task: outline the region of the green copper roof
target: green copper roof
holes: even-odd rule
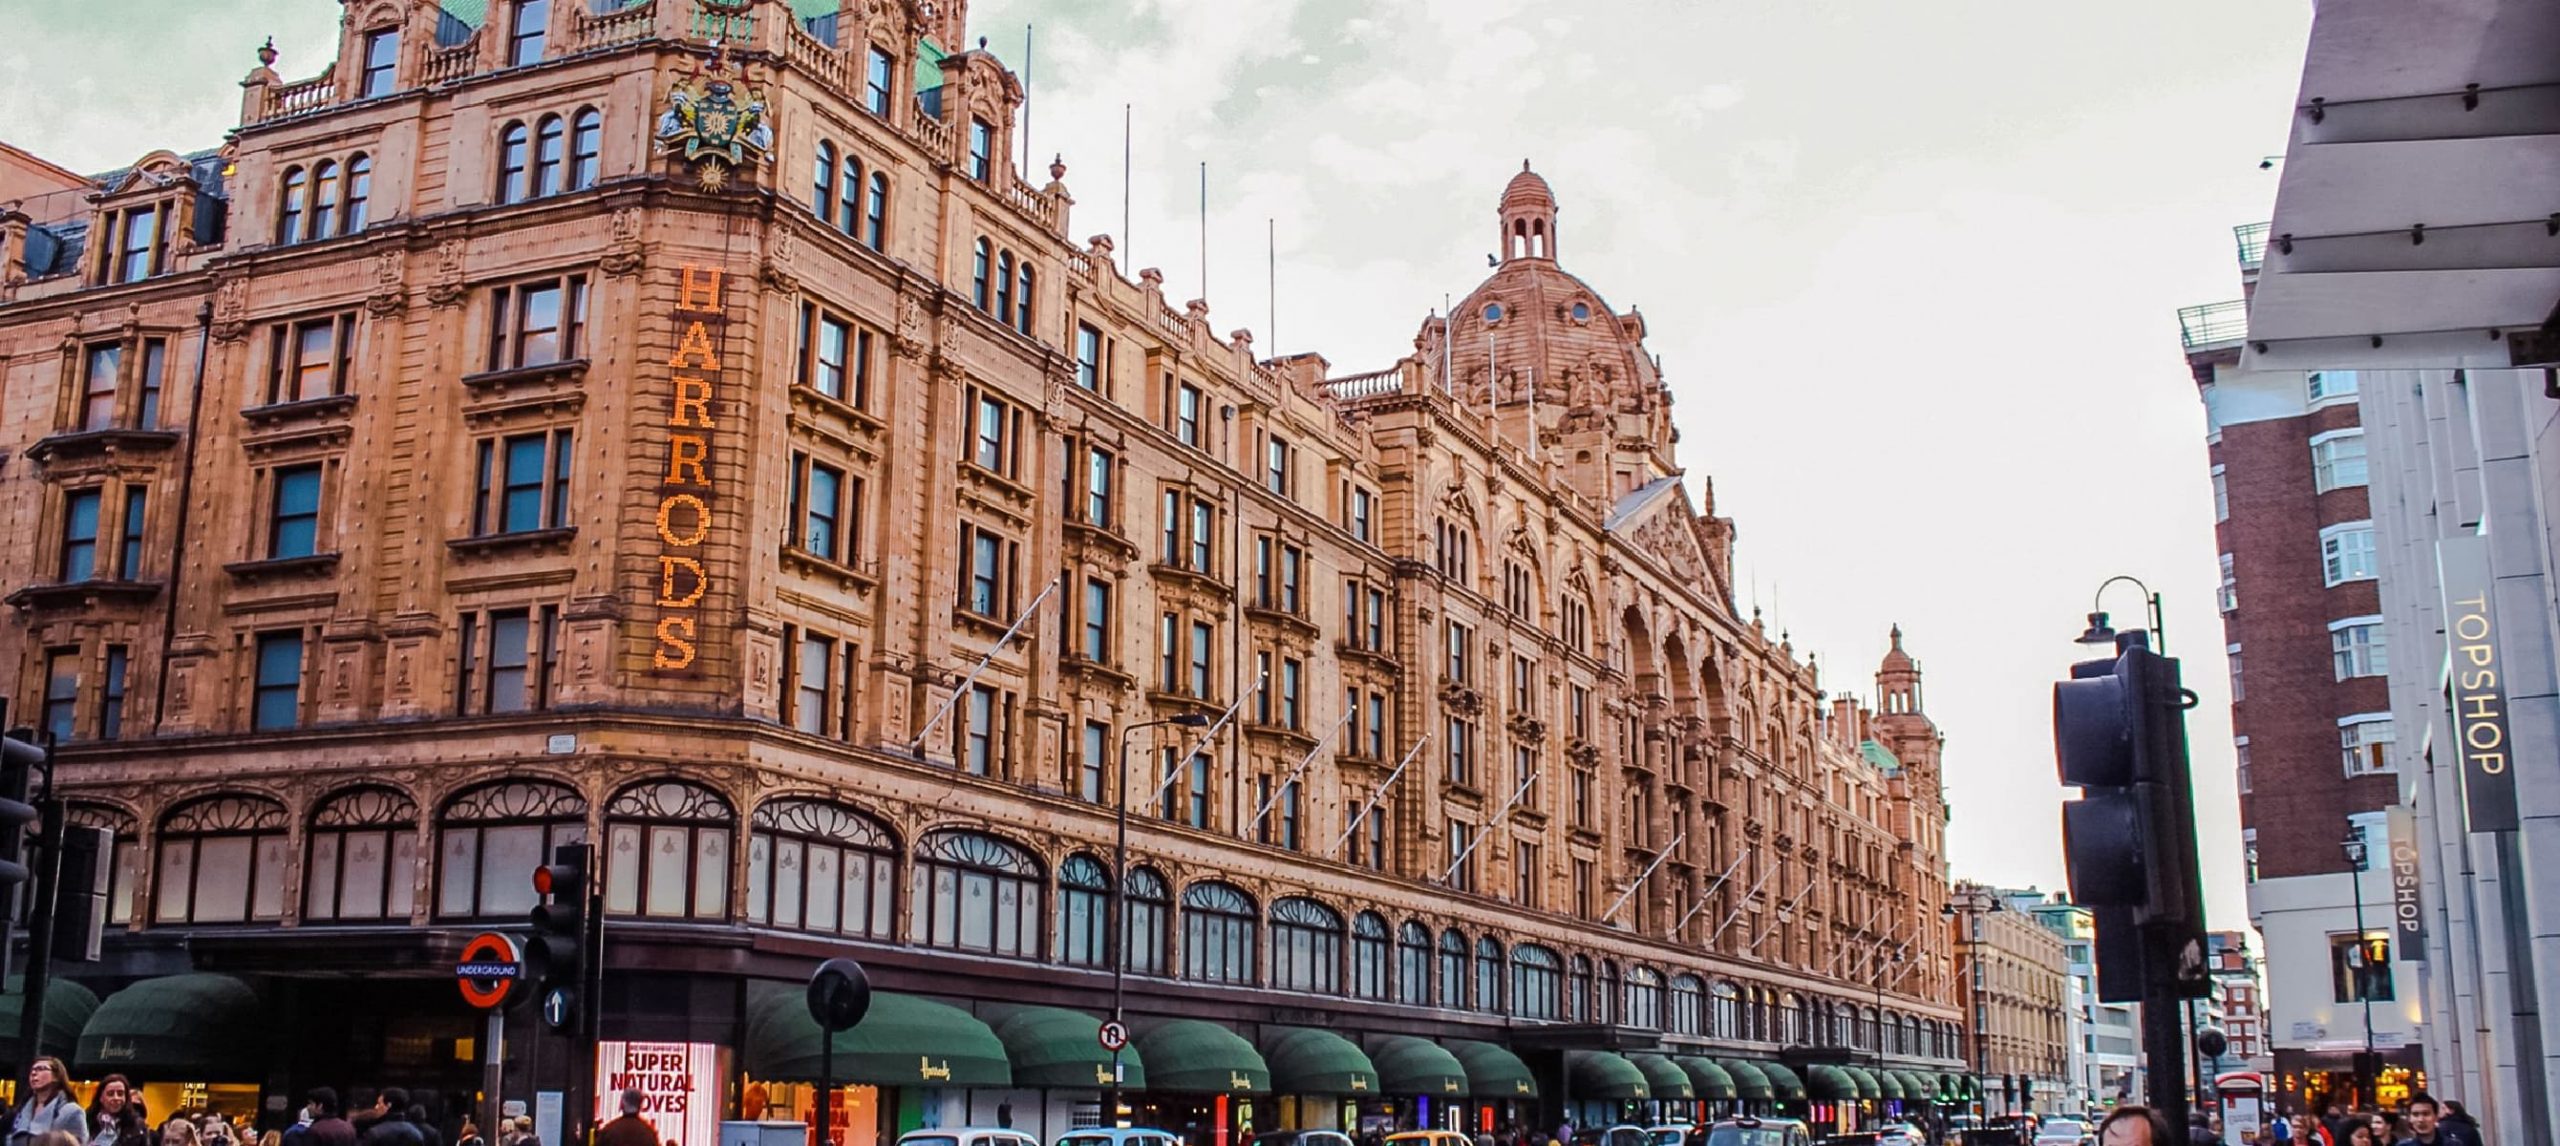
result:
[[[1895,755],[1875,740],[1870,739],[1860,742],[1860,752],[1870,765],[1888,774],[1900,771],[1901,763]]]
[[[941,87],[944,82],[941,64],[948,54],[929,36],[919,41],[916,75],[916,90],[920,93]]]
[[[838,10],[837,0],[791,0],[791,8],[795,17],[804,22],[822,17],[836,14]]]
[[[443,0],[441,7],[446,14],[466,25],[476,29],[486,21],[488,4],[486,0]]]

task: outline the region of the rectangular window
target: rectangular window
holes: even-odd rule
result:
[[[1281,702],[1280,723],[1290,730],[1303,730],[1302,684],[1303,664],[1295,659],[1284,659],[1281,664],[1280,689]]]
[[[284,559],[316,555],[322,486],[322,467],[317,463],[280,468],[272,472],[273,489],[270,513],[267,558]]]
[[[1514,656],[1512,679],[1512,708],[1514,713],[1536,715],[1535,694],[1535,662],[1524,656]]]
[[[2331,587],[2349,581],[2374,579],[2377,574],[2375,531],[2371,523],[2367,521],[2341,524],[2323,529],[2320,536],[2325,584]]]
[[[140,579],[143,563],[142,548],[147,509],[148,491],[144,486],[128,485],[125,490],[121,528],[121,545],[116,575],[123,580],[132,581]]]
[[[2242,656],[2244,647],[2240,644],[2235,643],[2226,646],[2226,653],[2229,666],[2231,700],[2236,703],[2245,699],[2245,691]]]
[[[1176,392],[1174,427],[1177,438],[1185,445],[1195,448],[1205,448],[1202,433],[1202,414],[1203,396],[1200,390],[1190,384],[1181,384]]]
[[[1518,905],[1534,909],[1539,906],[1539,844],[1525,840],[1517,840],[1513,846],[1513,900]]]
[[[273,328],[267,402],[274,404],[313,400],[347,393],[355,320],[351,314],[279,324]]]
[[[2368,462],[2362,430],[2345,430],[2323,434],[2310,439],[2316,493],[2341,488],[2363,486],[2368,483]]]
[[[488,369],[497,370],[537,367],[575,359],[585,353],[583,334],[586,321],[587,287],[584,275],[567,276],[495,288],[492,293],[492,332]]]
[[[1448,858],[1449,868],[1448,885],[1451,890],[1471,892],[1475,890],[1473,838],[1476,828],[1472,825],[1453,819],[1448,821]]]
[[[300,723],[300,687],[303,663],[303,635],[298,631],[260,633],[256,640],[252,727],[259,730],[292,728]]]
[[[1275,436],[1269,439],[1266,449],[1266,486],[1272,492],[1284,497],[1293,497],[1292,450],[1288,443]]]
[[[1279,842],[1281,847],[1294,851],[1302,849],[1302,815],[1301,784],[1293,779],[1284,786],[1276,806],[1279,822]]]
[[[993,776],[997,765],[998,706],[996,689],[986,685],[973,685],[968,695],[963,766],[972,775]]]
[[[65,583],[87,581],[98,577],[97,554],[103,491],[96,488],[71,491],[65,497],[59,569],[60,580]]]
[[[1350,529],[1355,539],[1364,543],[1373,543],[1374,495],[1366,489],[1354,488],[1351,495]]]
[[[46,658],[46,686],[42,715],[42,729],[53,741],[66,743],[76,739],[75,717],[78,697],[80,649],[65,648],[49,651]]]
[[[110,265],[110,282],[119,283],[138,281],[158,272],[161,212],[155,206],[139,206],[118,213],[114,230],[117,241]]]
[[[1455,621],[1446,622],[1446,663],[1444,675],[1449,682],[1463,685],[1471,682],[1471,631],[1467,626]]]
[[[1114,455],[1106,450],[1092,449],[1087,453],[1084,507],[1085,523],[1108,529],[1114,522],[1113,493]]]
[[[98,719],[100,739],[115,739],[120,737],[125,704],[129,669],[129,653],[126,645],[110,645],[106,647],[105,674],[101,696],[101,707]]]
[[[1195,498],[1190,503],[1189,568],[1200,573],[1214,575],[1214,508],[1207,500]]]
[[[2355,677],[2384,675],[2388,670],[2384,631],[2379,616],[2334,622],[2330,626],[2335,677],[2342,681]]]
[[[2220,578],[2217,594],[2217,603],[2221,612],[2227,614],[2235,612],[2238,606],[2234,555],[2225,552],[2218,557]]]
[[[1573,772],[1571,784],[1572,822],[1575,827],[1584,828],[1593,827],[1594,795],[1596,781],[1593,771],[1577,767]]]
[[[2391,754],[2395,739],[2394,726],[2388,714],[2375,713],[2342,718],[2339,722],[2343,772],[2347,777],[2396,773],[2396,765]]]
[[[1578,858],[1572,861],[1572,893],[1574,901],[1574,912],[1579,918],[1590,919],[1596,917],[1596,884],[1593,861]]]
[[[1385,648],[1383,635],[1385,594],[1382,589],[1370,588],[1365,591],[1365,619],[1367,647],[1381,651]]]
[[[1591,693],[1587,687],[1577,683],[1569,686],[1569,706],[1570,734],[1573,740],[1588,742],[1591,738],[1590,719],[1590,707]]]
[[[1017,473],[1017,458],[1014,446],[1020,417],[1010,403],[994,394],[972,387],[969,392],[971,459],[979,468],[1010,478]]]
[[[802,630],[798,643],[794,676],[792,724],[799,731],[816,735],[827,735],[833,707],[830,703],[836,643],[833,639]]]
[[[363,64],[358,98],[373,98],[391,94],[394,89],[399,40],[397,27],[365,34],[363,48]]]
[[[1272,657],[1268,651],[1257,651],[1254,658],[1257,684],[1253,693],[1255,702],[1255,722],[1266,726],[1273,723],[1273,704]]]
[[[83,357],[82,414],[78,428],[84,431],[95,431],[113,428],[116,424],[121,372],[121,344],[105,343],[88,347]]]
[[[1165,490],[1162,496],[1162,561],[1166,566],[1181,567],[1184,552],[1183,537],[1183,501],[1180,494],[1172,490]]]
[[[803,455],[798,459],[801,474],[796,493],[799,529],[798,543],[804,551],[830,562],[849,563],[854,555],[851,534],[847,527],[850,514],[846,495],[857,483],[839,468],[815,461]]]
[[[1302,582],[1303,578],[1304,552],[1297,547],[1283,545],[1280,550],[1279,610],[1294,615],[1303,615]]]
[[[1447,724],[1447,782],[1472,787],[1475,781],[1473,753],[1473,727],[1467,720],[1451,716]]]
[[[476,537],[565,528],[572,459],[572,431],[566,428],[480,441],[477,463],[473,533]]]
[[[1106,798],[1106,770],[1110,765],[1109,746],[1110,729],[1107,724],[1089,721],[1084,725],[1074,787],[1077,796],[1088,803],[1102,803]]]
[[[968,141],[968,153],[969,173],[972,179],[983,183],[990,181],[992,174],[992,155],[994,140],[994,127],[984,120],[973,117],[970,122]]]
[[[1078,386],[1090,392],[1102,392],[1104,383],[1102,364],[1103,335],[1095,326],[1080,322],[1077,326],[1076,355],[1076,379]]]
[[[2216,522],[2227,521],[2229,517],[2229,499],[2227,478],[2224,465],[2216,465],[2211,468],[2211,481],[2215,518]]]
[[[894,60],[890,52],[876,45],[867,48],[865,76],[865,106],[873,115],[885,118],[889,116],[893,90]]]
[[[1194,697],[1205,698],[1212,696],[1212,677],[1214,628],[1209,622],[1196,621],[1191,624],[1189,671],[1189,694]]]
[[[1098,664],[1112,664],[1110,653],[1112,627],[1112,593],[1110,583],[1099,579],[1088,579],[1085,587],[1082,652],[1087,659]]]
[[[2394,999],[2389,935],[2382,933],[2370,933],[2363,935],[2331,935],[2333,998],[2336,1003],[2388,1002]]]
[[[543,57],[549,17],[550,0],[516,0],[512,10],[509,28],[507,57],[509,66],[524,66],[540,62]]]
[[[799,367],[802,382],[825,397],[859,406],[865,405],[857,383],[866,371],[857,350],[866,358],[869,349],[867,331],[858,339],[853,323],[810,304],[804,304],[801,325],[802,349]]]
[[[2359,373],[2351,370],[2330,370],[2310,373],[2307,380],[2307,395],[2310,402],[2318,404],[2326,401],[2356,396],[2359,389]]]
[[[528,610],[518,609],[490,613],[488,627],[490,643],[487,661],[488,669],[482,709],[491,713],[508,713],[526,711],[531,707],[532,619]]]
[[[980,617],[1001,622],[1010,620],[1014,602],[1013,585],[1019,546],[1007,538],[977,526],[964,524],[961,529],[961,608]]]
[[[1181,667],[1183,661],[1180,618],[1176,614],[1168,612],[1162,615],[1159,642],[1160,667],[1159,682],[1162,691],[1172,694],[1181,690]]]

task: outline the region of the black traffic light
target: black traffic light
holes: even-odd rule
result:
[[[2143,926],[2175,924],[2202,937],[2202,906],[2183,711],[2189,702],[2180,682],[2179,662],[2148,650],[2140,634],[2126,634],[2121,655],[2113,661],[2075,665],[2072,679],[2054,685],[2056,763],[2062,784],[2083,788],[2083,798],[2065,804],[2064,828],[2069,880],[2075,900],[2096,907],[2134,907]]]
[[[533,933],[522,949],[526,972],[542,992],[564,987],[574,992],[585,978],[592,846],[581,843],[555,846],[551,863],[537,867],[532,876],[534,888],[541,900],[530,912]]]
[[[110,829],[79,825],[64,826],[52,948],[54,959],[70,962],[94,962],[101,958],[115,850],[114,833]]]
[[[0,887],[12,888],[27,883],[32,876],[28,853],[29,829],[41,816],[32,798],[34,776],[40,771],[50,772],[49,749],[34,742],[34,732],[19,728],[0,738]]]

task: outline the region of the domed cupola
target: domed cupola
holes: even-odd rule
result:
[[[1500,201],[1502,262],[1517,259],[1555,260],[1556,203],[1548,182],[1531,170],[1525,158],[1521,172],[1507,184]]]

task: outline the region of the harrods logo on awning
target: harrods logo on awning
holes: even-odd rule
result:
[[[713,402],[720,364],[713,329],[723,321],[722,270],[682,266],[675,315],[683,330],[669,362],[673,387],[667,421],[670,431],[655,521],[656,534],[667,549],[659,555],[655,666],[660,671],[682,671],[694,664],[702,637],[700,615],[711,580],[700,554],[714,527],[709,473]]]

